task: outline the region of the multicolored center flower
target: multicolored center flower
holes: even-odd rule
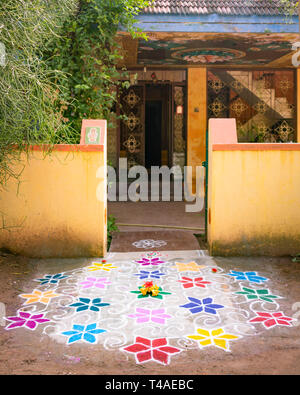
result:
[[[140,289],[140,291],[144,297],[147,294],[151,294],[151,296],[157,296],[159,292],[159,288],[158,286],[153,284],[153,281],[148,281],[144,283],[144,284]]]
[[[163,291],[162,288],[156,285],[154,285],[152,281],[147,281],[149,282],[144,283],[144,285],[139,287],[139,291],[129,291],[132,293],[137,294],[139,299],[142,298],[151,297],[159,299],[163,299],[163,295],[169,295],[172,293]]]

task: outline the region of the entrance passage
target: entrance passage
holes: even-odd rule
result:
[[[176,230],[159,230],[155,231],[119,232],[114,233],[109,252],[128,252],[151,251],[175,251],[196,250],[200,250],[200,246],[195,236],[191,232]]]
[[[183,169],[186,163],[186,80],[175,82],[171,72],[162,81],[156,80],[140,80],[126,90],[120,91],[120,99],[116,113],[122,116],[116,125],[114,131],[108,130],[108,158],[114,167],[118,168],[118,158],[126,158],[128,169],[134,166],[145,166],[148,170],[153,166],[166,166],[170,167],[179,166]]]
[[[145,91],[145,166],[148,170],[153,166],[170,165],[169,160],[169,153],[171,148],[170,143],[170,138],[169,133],[171,121],[170,118],[170,111],[169,107],[171,91],[170,86],[167,84],[152,85],[154,84],[146,84]]]
[[[162,125],[162,101],[147,101],[145,111],[145,168],[149,169],[153,166],[161,166],[161,153]]]

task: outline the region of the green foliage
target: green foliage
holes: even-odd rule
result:
[[[4,184],[10,176],[17,177],[12,166],[18,159],[19,152],[15,150],[15,146],[24,149],[28,144],[43,143],[54,143],[58,134],[68,136],[68,130],[61,121],[61,117],[54,107],[54,103],[57,99],[60,88],[54,81],[59,72],[50,69],[42,59],[42,53],[45,48],[45,44],[50,38],[54,37],[61,28],[65,20],[69,18],[75,8],[76,0],[48,0],[6,0],[0,2],[0,41],[5,49],[5,64],[0,66],[0,184]]]
[[[119,230],[116,224],[116,220],[114,216],[110,215],[109,217],[108,215],[107,226],[107,250],[109,250],[112,238],[112,232],[119,231]]]
[[[288,16],[292,16],[298,13],[299,1],[295,0],[280,0],[281,8],[286,15]]]
[[[44,58],[52,70],[59,70],[63,72],[58,83],[66,88],[61,92],[62,101],[70,104],[59,109],[65,121],[76,130],[80,130],[82,119],[110,119],[110,114],[117,99],[117,87],[123,85],[128,86],[128,80],[120,83],[121,77],[127,77],[124,69],[119,70],[118,65],[122,58],[117,33],[121,26],[130,33],[132,37],[141,37],[146,38],[144,34],[134,27],[135,17],[150,2],[142,0],[79,0],[74,18],[66,20],[62,28],[59,40],[55,36],[48,44],[48,49],[44,54]]]
[[[19,158],[19,153],[31,144],[79,143],[82,118],[107,118],[116,99],[115,88],[120,84],[118,80],[123,72],[117,71],[117,63],[122,57],[120,53],[116,35],[121,24],[134,37],[143,34],[134,28],[135,17],[141,9],[148,5],[148,1],[140,0],[6,0],[0,2],[0,42],[5,48],[5,65],[0,67],[0,185],[4,184],[10,176],[18,178],[19,174],[14,172],[14,164]]]
[[[293,257],[292,262],[298,263],[299,261],[300,263],[300,253],[298,254],[297,254]]]

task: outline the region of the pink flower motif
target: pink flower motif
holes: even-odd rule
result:
[[[105,289],[106,285],[110,285],[112,283],[105,277],[98,278],[96,277],[87,277],[85,280],[85,281],[79,283],[81,286],[82,284],[84,289],[94,287]]]
[[[277,325],[282,326],[292,326],[290,321],[294,319],[283,315],[283,312],[267,313],[269,312],[256,312],[257,316],[247,322],[254,323],[262,322],[266,329],[268,329]]]
[[[199,287],[206,288],[207,283],[208,284],[210,284],[212,283],[208,281],[204,281],[203,277],[192,278],[186,277],[184,277],[184,276],[180,278],[182,279],[177,281],[183,283],[183,287],[186,288]]]
[[[13,321],[12,323],[8,325],[5,329],[7,330],[12,329],[19,327],[21,327],[25,325],[28,329],[34,330],[38,324],[46,322],[50,322],[50,320],[43,318],[45,314],[34,314],[32,315],[28,313],[24,312],[19,312],[19,316],[7,317],[6,320]]]
[[[122,350],[135,354],[136,362],[139,363],[144,363],[152,360],[152,361],[160,363],[166,365],[170,363],[170,356],[180,353],[182,350],[172,346],[168,345],[166,338],[150,339],[140,337],[136,337],[135,343],[122,349]]]
[[[146,266],[151,265],[156,266],[160,264],[165,262],[156,257],[157,258],[142,258],[141,260],[137,260],[136,262],[142,264],[142,266]]]
[[[151,309],[136,308],[136,312],[137,313],[128,315],[128,317],[137,319],[136,322],[139,323],[153,322],[164,325],[166,321],[166,319],[171,318],[172,318],[172,316],[165,313],[165,309],[164,308],[160,309],[150,310]]]

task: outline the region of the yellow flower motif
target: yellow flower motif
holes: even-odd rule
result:
[[[240,336],[238,336],[230,334],[226,334],[222,328],[214,329],[210,331],[200,328],[197,331],[198,335],[191,335],[187,336],[187,337],[197,341],[199,341],[199,343],[200,347],[204,347],[213,345],[226,351],[230,351],[229,346],[229,341],[238,339]]]
[[[157,296],[159,294],[159,290],[157,289],[152,289],[152,296]]]
[[[198,272],[201,270],[199,269],[206,267],[205,265],[199,265],[195,262],[184,263],[180,263],[176,262],[176,266],[179,272],[191,271]]]
[[[149,290],[143,287],[140,289],[140,290],[143,295],[145,296],[147,293],[148,291]]]
[[[38,290],[34,290],[32,294],[21,294],[20,296],[23,298],[29,299],[23,304],[27,304],[39,302],[44,304],[48,304],[51,298],[55,297],[60,296],[59,294],[55,294],[52,290],[44,292],[42,292]]]
[[[100,270],[109,271],[114,268],[117,268],[111,265],[113,264],[109,263],[105,263],[93,262],[91,267],[90,265],[88,268],[89,271],[95,271]]]

